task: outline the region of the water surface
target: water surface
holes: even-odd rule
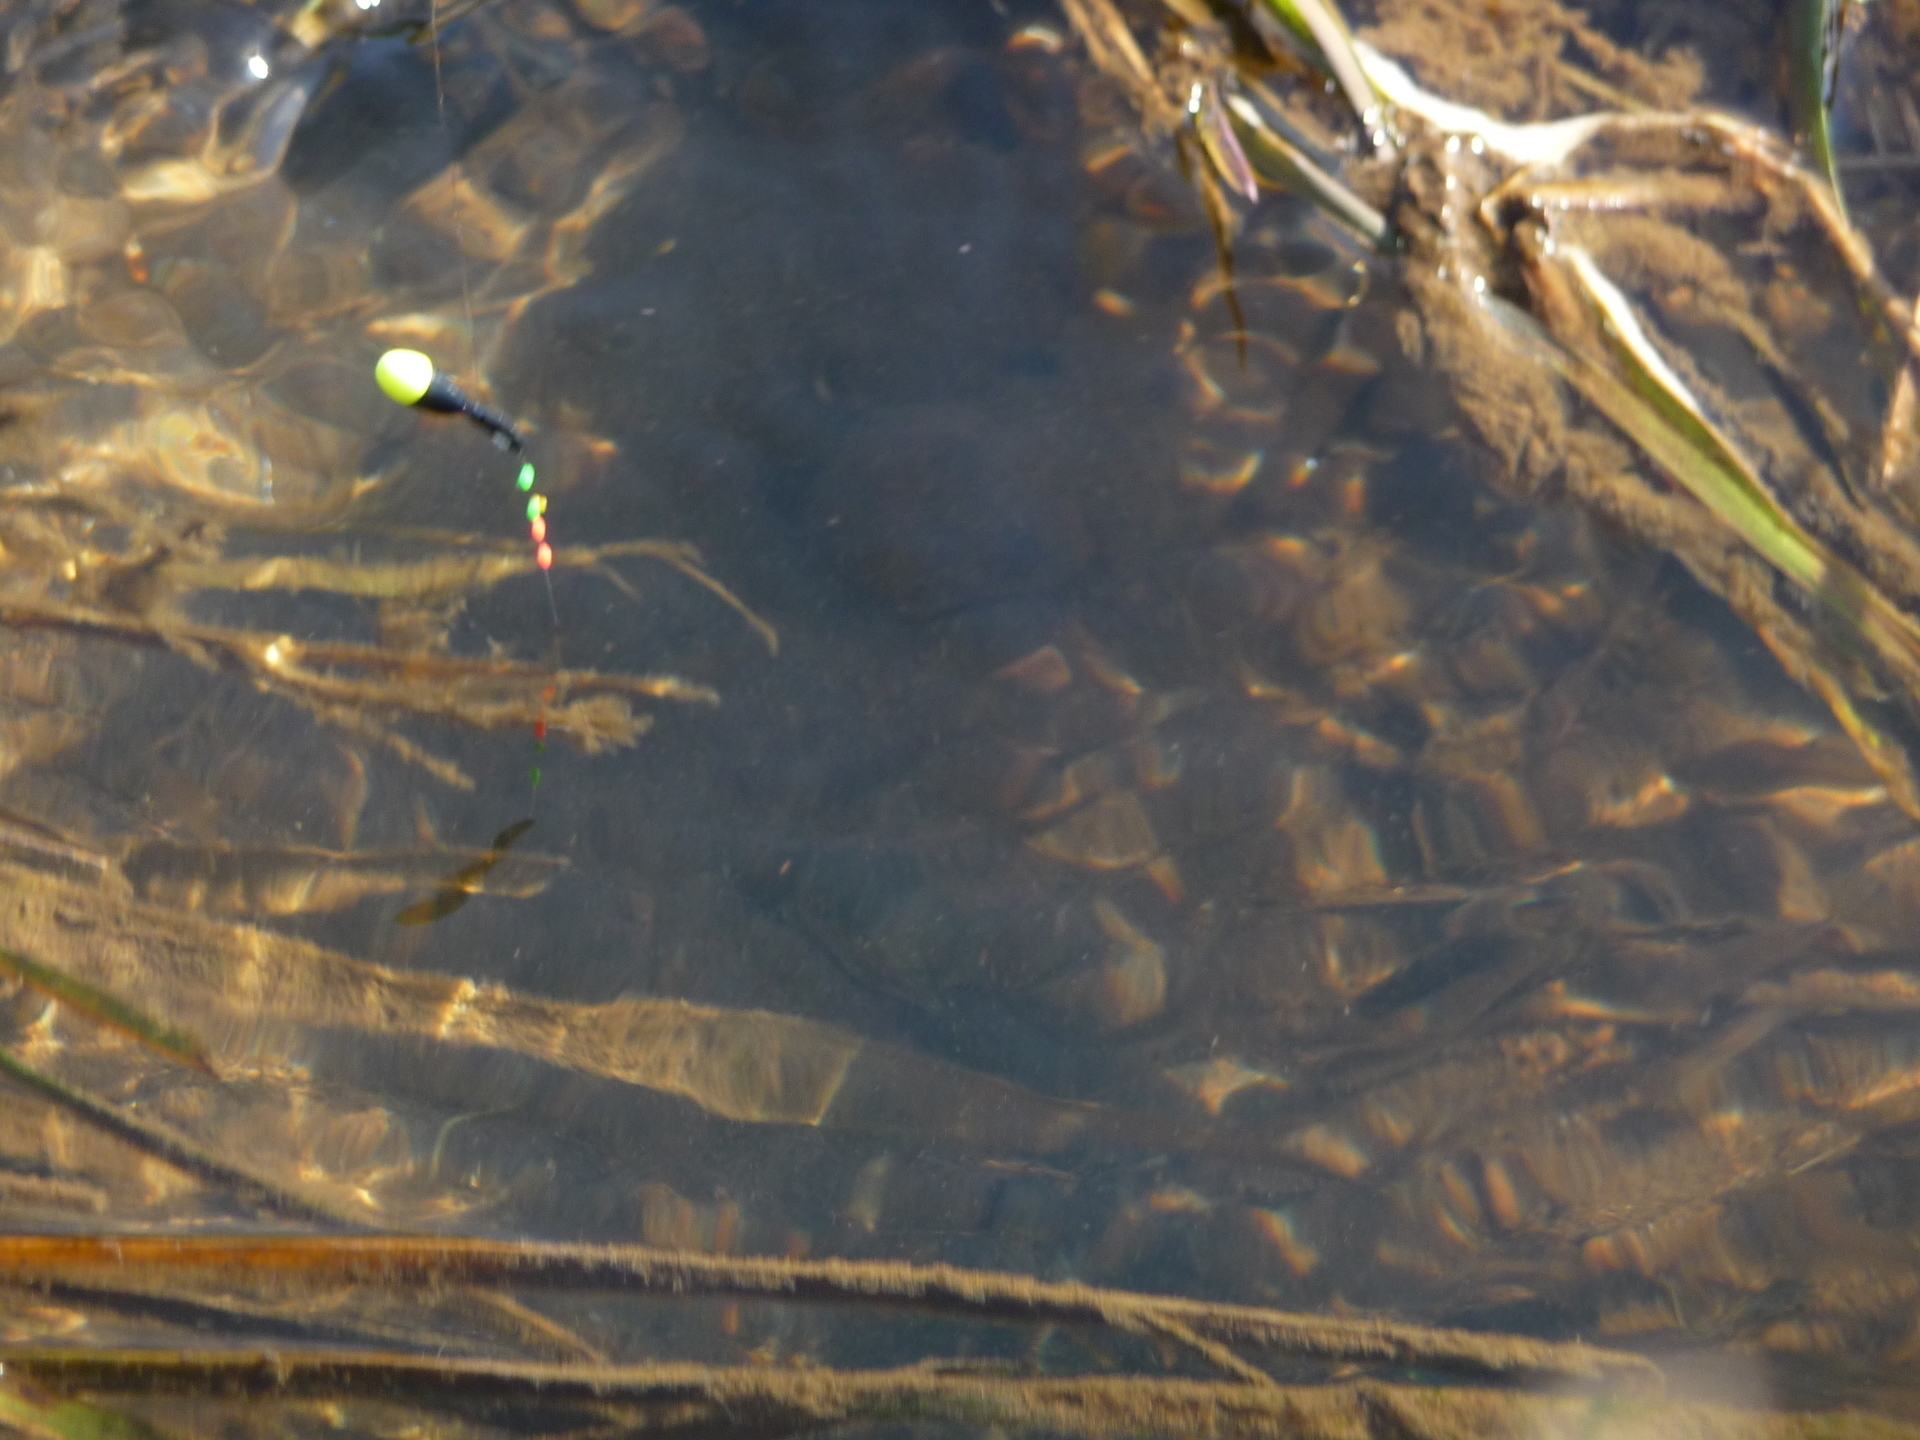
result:
[[[21,5],[13,23],[34,56],[1,101],[14,155],[6,177],[9,586],[21,597],[232,630],[613,674],[672,672],[720,699],[647,705],[652,732],[608,753],[318,700],[179,630],[130,638],[37,618],[10,640],[6,805],[42,871],[76,844],[153,903],[302,938],[395,971],[461,976],[583,1006],[640,996],[798,1019],[781,1043],[839,1078],[819,1096],[791,1076],[729,1091],[609,1077],[560,1042],[488,1046],[325,1015],[208,1020],[207,1044],[253,1087],[278,1074],[313,1112],[260,1142],[362,1191],[405,1228],[955,1262],[1160,1291],[1752,1358],[1748,1399],[1899,1398],[1914,1323],[1912,1073],[1914,833],[1829,717],[1683,568],[1572,507],[1504,491],[1409,332],[1398,278],[1292,199],[1269,196],[1239,237],[1235,320],[1206,221],[1164,146],[1138,145],[1046,5],[795,3],[674,7],[502,3],[448,29],[441,50],[394,36],[338,41],[310,60],[250,6],[101,8],[98,33]],[[448,551],[525,554],[514,465],[458,420],[399,413],[371,385],[374,356],[413,343],[530,425],[558,545],[678,540],[779,639],[777,650],[697,578],[642,556],[515,577],[481,593],[395,597],[208,584],[190,565],[287,555],[371,568]],[[851,1346],[754,1311],[621,1339],[714,1359],[782,1345],[864,1365],[911,1358],[913,1333]],[[168,1192],[117,1224],[252,1223],[217,1195]],[[1689,11],[1620,37],[1655,54],[1731,21]],[[1764,109],[1765,84],[1717,49],[1706,74],[1719,100]],[[24,1176],[66,1173],[28,1124],[7,1163]]]

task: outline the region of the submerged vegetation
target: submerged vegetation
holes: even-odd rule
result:
[[[116,50],[126,22],[114,8],[24,7],[13,32],[26,64],[4,102],[5,200],[15,223],[3,336],[17,357],[0,457],[8,480],[0,540],[10,557],[0,612],[14,631],[42,632],[55,653],[85,639],[162,648],[209,669],[227,668],[324,722],[385,746],[449,784],[471,787],[469,776],[406,732],[414,719],[490,730],[544,727],[590,753],[632,743],[649,722],[634,700],[713,701],[710,689],[667,677],[609,675],[451,652],[448,630],[473,598],[533,571],[533,561],[474,534],[394,533],[390,559],[257,553],[272,537],[335,526],[376,501],[384,478],[363,468],[364,436],[382,431],[363,374],[380,336],[457,346],[480,365],[526,305],[578,279],[580,239],[671,141],[667,134],[643,136],[582,195],[554,186],[533,213],[512,212],[457,165],[404,199],[401,221],[429,232],[441,251],[415,283],[375,285],[383,256],[351,252],[303,227],[279,164],[314,93],[339,79],[326,60],[344,42],[316,22],[317,6],[274,19],[268,12],[223,11],[159,45],[89,71],[85,57]],[[240,595],[334,595],[357,602],[380,638],[307,640],[280,631],[194,619],[222,591]],[[554,563],[620,580],[609,562],[633,556],[672,566],[733,602],[686,547],[644,541],[559,549]],[[462,162],[508,168],[587,112],[555,100],[553,116],[530,117]],[[551,447],[563,484],[603,446],[570,434]],[[526,257],[470,288],[463,275],[465,246],[497,260]],[[49,75],[78,64],[81,78],[61,84]]]
[[[0,915],[0,1208],[0,1422],[24,1433],[754,1434],[910,1423],[1080,1435],[1910,1434],[1920,1317],[1916,920],[1920,922],[1920,494],[1908,435],[1920,339],[1875,255],[1910,245],[1887,204],[1839,204],[1832,139],[1811,171],[1768,126],[1705,107],[1697,53],[1640,54],[1552,0],[1485,7],[1389,0],[1345,16],[1316,0],[1076,0],[995,38],[986,120],[971,59],[943,51],[837,88],[916,164],[937,167],[969,124],[995,154],[1077,146],[1085,325],[1102,353],[1151,339],[1160,391],[1184,387],[1176,466],[1088,479],[1111,569],[1045,577],[1049,605],[983,641],[908,555],[894,501],[834,490],[823,525],[928,639],[917,660],[970,657],[910,760],[890,740],[863,812],[822,783],[817,829],[752,816],[719,842],[679,833],[632,795],[658,876],[527,816],[443,845],[418,790],[485,793],[503,750],[561,740],[612,765],[658,714],[719,703],[710,654],[681,675],[560,662],[595,580],[646,625],[682,603],[676,636],[740,630],[762,664],[809,608],[750,609],[688,544],[623,537],[554,549],[552,608],[485,439],[386,406],[372,357],[416,347],[484,398],[523,334],[589,280],[707,104],[830,130],[763,68],[718,66],[696,13],[632,0],[415,7],[207,5],[143,14],[84,0],[16,9],[0,106],[0,623],[8,637]],[[592,864],[644,929],[674,881],[712,906],[652,993],[507,970],[504,956],[425,948],[488,906],[535,905]],[[623,443],[534,377],[525,425],[560,509],[587,514]],[[378,64],[419,82],[413,142],[315,141]],[[488,946],[579,955],[606,917],[561,900],[575,935],[480,925]],[[1056,1069],[959,1033],[969,1012],[1046,1037]],[[803,947],[840,977],[822,999],[777,973]],[[729,949],[749,958],[746,1004],[706,980]],[[1873,15],[1860,44],[1910,50],[1903,13]],[[748,736],[795,751],[788,694]],[[829,405],[846,367],[831,355],[794,387]],[[878,681],[832,674],[885,722],[901,719]],[[1493,74],[1467,57],[1494,41],[1532,58]],[[646,1242],[587,1246],[520,1238],[574,1229]],[[472,620],[530,596],[534,628]],[[1721,1362],[1690,1382],[1679,1349]]]
[[[1900,414],[1876,447],[1869,382],[1877,359],[1883,393],[1910,388],[1920,344],[1912,306],[1894,293],[1825,177],[1807,169],[1764,126],[1705,108],[1668,108],[1690,81],[1681,67],[1632,62],[1569,11],[1536,39],[1613,59],[1636,95],[1595,82],[1622,107],[1518,123],[1424,91],[1399,64],[1348,34],[1319,0],[1271,5],[1310,37],[1309,56],[1354,107],[1345,149],[1356,153],[1348,189],[1304,139],[1328,107],[1312,84],[1282,94],[1263,81],[1274,53],[1260,42],[1248,77],[1225,29],[1226,15],[1186,8],[1166,43],[1179,58],[1169,72],[1152,70],[1111,0],[1076,0],[1075,17],[1093,52],[1150,123],[1192,137],[1207,162],[1198,182],[1217,231],[1230,239],[1240,220],[1227,195],[1257,184],[1250,155],[1282,158],[1270,184],[1301,194],[1374,244],[1398,251],[1420,330],[1405,340],[1453,383],[1460,408],[1520,494],[1565,491],[1639,538],[1668,549],[1752,625],[1788,672],[1824,700],[1903,810],[1920,819],[1920,785],[1910,753],[1920,686],[1920,624],[1907,612],[1920,590]],[[1782,291],[1811,279],[1850,281],[1857,304],[1794,301]],[[1812,375],[1797,355],[1859,356],[1859,376]],[[1793,32],[1816,74],[1828,32]],[[1870,708],[1891,692],[1903,715],[1883,721]],[[1826,176],[1834,170],[1823,117],[1817,158]],[[1719,372],[1710,379],[1693,352],[1711,347]],[[1645,473],[1603,447],[1629,443]],[[1775,594],[1775,576],[1799,592],[1793,600]]]

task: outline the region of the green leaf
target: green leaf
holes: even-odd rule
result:
[[[159,1432],[142,1420],[124,1413],[100,1409],[76,1400],[52,1400],[44,1404],[38,1404],[4,1386],[0,1386],[0,1422],[38,1440],[158,1440]]]
[[[10,972],[20,981],[101,1024],[122,1031],[162,1055],[207,1074],[213,1073],[204,1044],[193,1036],[144,1013],[113,996],[18,953],[0,947],[0,971]]]
[[[1848,0],[1790,0],[1788,35],[1789,107],[1797,141],[1839,198],[1842,194],[1831,138],[1830,115],[1833,102],[1843,18]]]
[[[1364,201],[1323,168],[1300,146],[1269,124],[1258,109],[1243,96],[1230,95],[1225,104],[1248,159],[1257,175],[1274,185],[1315,204],[1367,239],[1378,251],[1392,250],[1395,239],[1386,217]]]
[[[1362,123],[1371,129],[1383,109],[1383,98],[1367,75],[1356,54],[1352,34],[1338,10],[1326,0],[1260,0],[1265,8],[1301,46],[1308,60],[1334,78]]]

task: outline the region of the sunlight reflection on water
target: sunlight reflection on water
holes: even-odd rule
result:
[[[1912,956],[1920,844],[1830,721],[1690,580],[1575,512],[1498,491],[1427,363],[1395,277],[1290,200],[1271,198],[1242,236],[1231,298],[1197,204],[1068,48],[1006,41],[1051,8],[857,3],[674,7],[520,1],[462,20],[438,53],[390,35],[308,56],[263,7],[158,5],[31,68],[6,94],[5,468],[9,599],[44,607],[8,658],[6,807],[24,822],[2,853],[71,877],[75,842],[146,903],[264,924],[372,965],[264,1020],[227,1012],[209,1041],[338,1113],[289,1118],[207,1091],[175,1108],[302,1152],[344,1194],[487,1231],[959,1261],[1110,1283],[1663,1346],[1679,1339],[1897,1357],[1912,1301]],[[526,557],[514,466],[458,421],[399,412],[373,389],[372,358],[404,343],[530,426],[558,546],[691,541],[704,567],[606,550],[556,567],[551,610]],[[604,709],[572,729],[611,754],[568,750],[549,674],[674,675],[721,703],[631,702],[655,721],[636,747]],[[358,986],[392,986],[379,1026],[348,1015]],[[705,576],[779,632],[775,655]],[[336,691],[347,648],[380,690]]]

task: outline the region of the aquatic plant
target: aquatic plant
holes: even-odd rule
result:
[[[568,668],[458,644],[462,608],[539,577],[523,543],[383,522],[391,461],[361,467],[362,429],[390,422],[360,363],[392,345],[431,350],[478,395],[528,307],[585,274],[586,239],[674,141],[672,109],[607,109],[566,69],[578,46],[693,23],[637,3],[587,2],[472,16],[524,86],[505,121],[398,205],[419,268],[378,285],[290,222],[277,148],[326,75],[250,50],[293,88],[236,90],[227,121],[127,167],[118,196],[70,196],[48,143],[132,153],[172,115],[158,58],[102,57],[62,130],[9,112],[43,233],[13,294],[48,361],[21,390],[4,544],[20,771],[99,731],[104,704],[41,679],[107,684],[157,654],[281,706],[318,756],[338,734],[335,834],[299,845],[0,815],[0,963],[13,1007],[0,1061],[17,1093],[0,1131],[8,1282],[0,1419],[27,1432],[84,1435],[312,1426],[457,1434],[757,1433],[903,1423],[1101,1435],[1907,1432],[1868,1414],[1762,1414],[1667,1397],[1660,1367],[1637,1353],[1497,1333],[1539,1318],[1649,1347],[1674,1337],[1900,1365],[1914,1269],[1898,1203],[1916,1092],[1908,1026],[1920,989],[1897,944],[1920,863],[1900,718],[1874,687],[1907,666],[1906,552],[1873,490],[1775,493],[1826,447],[1860,489],[1862,432],[1774,331],[1794,293],[1731,238],[1753,229],[1868,306],[1893,373],[1905,375],[1904,323],[1846,217],[1763,129],[1684,107],[1688,66],[1623,52],[1557,6],[1511,7],[1571,46],[1524,84],[1609,111],[1516,123],[1424,89],[1322,3],[1154,11],[1069,0],[1091,69],[1047,34],[1030,37],[1086,109],[1089,171],[1114,182],[1184,162],[1229,265],[1200,279],[1166,365],[1194,395],[1193,440],[1167,490],[1192,510],[1256,515],[1200,548],[1175,632],[1190,684],[1125,664],[1090,603],[942,715],[944,761],[984,736],[1012,758],[959,834],[884,873],[869,842],[840,851],[754,835],[735,855],[760,905],[896,1002],[929,1010],[984,974],[1029,1010],[1110,1039],[1136,1072],[1124,1100],[1068,1098],[802,1013],[650,995],[568,1000],[463,973],[349,953],[293,927],[389,898],[408,942],[476,901],[536,897],[568,869],[517,819],[484,846],[356,844],[369,756],[465,784],[464,732],[552,734],[602,752],[638,738],[644,701],[714,701],[695,681]],[[811,1257],[771,1200],[730,1195],[714,1175],[798,1136],[820,1140],[848,1236],[869,1235],[894,1206],[892,1167],[943,1166],[927,1189],[1107,1190],[1078,1258],[1177,1247],[1207,1285],[1260,1287],[1294,1309],[1157,1296],[974,1268]],[[1374,451],[1318,417],[1383,391],[1394,409],[1468,438],[1511,505],[1460,482],[1499,542],[1436,557],[1368,523]],[[1687,639],[1583,516],[1676,558],[1748,621],[1857,742],[1740,707],[1724,655]],[[596,1247],[492,1239],[572,1197],[553,1167],[646,1157],[614,1217],[650,1243]],[[1805,406],[1786,427],[1712,382],[1672,331],[1703,319]],[[645,558],[774,638],[682,545],[617,540],[553,552],[571,584]],[[1002,818],[1029,908],[967,910],[945,860]],[[446,23],[307,4],[283,22],[321,61],[373,24],[437,42]],[[36,11],[22,98],[116,36]],[[1245,209],[1280,182],[1357,236],[1257,235]],[[215,364],[235,293],[262,298],[278,338],[249,362]],[[537,416],[563,480],[603,463],[610,447],[558,412]],[[1192,758],[1225,711],[1255,737],[1211,785]],[[507,1115],[488,1084],[525,1069],[564,1091]],[[1237,907],[1204,891],[1208,847],[1253,879]],[[1471,1316],[1476,1333],[1336,1311]],[[1143,184],[1125,195],[1153,225],[1186,223]],[[1700,861],[1701,835],[1745,841],[1737,867]],[[350,521],[386,553],[322,549]],[[409,454],[461,455],[446,431],[410,437]],[[720,1155],[676,1175],[684,1131]],[[275,412],[295,378],[323,417]],[[1202,961],[1221,998],[1184,1015]],[[134,398],[100,413],[78,399],[111,384]],[[452,35],[447,104],[469,99]]]

